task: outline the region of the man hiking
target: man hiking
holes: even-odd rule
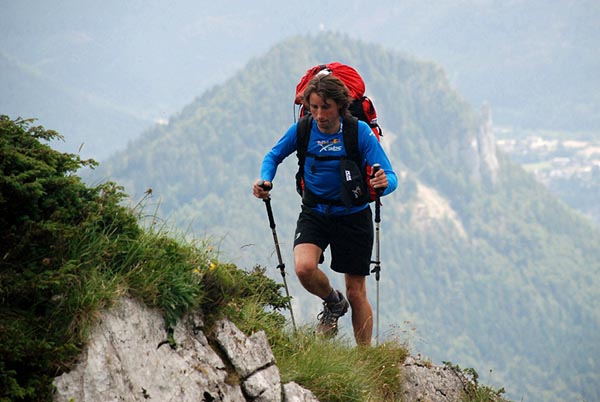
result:
[[[346,313],[350,306],[355,340],[358,345],[367,346],[371,344],[373,325],[373,312],[367,296],[366,279],[370,272],[374,233],[371,209],[367,200],[349,205],[343,187],[340,167],[346,160],[347,152],[344,135],[349,128],[343,126],[358,125],[353,134],[357,135],[358,151],[361,159],[370,165],[379,164],[381,168],[369,179],[371,186],[385,196],[397,188],[397,177],[385,152],[369,125],[350,116],[348,109],[351,99],[347,88],[341,80],[330,74],[320,74],[311,80],[304,92],[304,103],[310,113],[305,119],[309,119],[310,129],[307,151],[300,172],[303,198],[301,210],[297,222],[294,243],[294,262],[296,275],[304,288],[323,300],[323,310],[318,316],[317,334],[334,337],[338,329],[338,319]],[[298,150],[298,126],[302,120],[291,126],[280,140],[264,157],[261,168],[260,179],[254,183],[253,193],[257,198],[264,199],[268,197],[278,165],[288,156]],[[345,295],[332,287],[327,276],[318,266],[322,259],[323,251],[331,246],[331,270],[345,275]]]

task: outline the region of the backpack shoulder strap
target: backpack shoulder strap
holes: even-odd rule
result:
[[[296,174],[296,188],[298,193],[302,195],[304,191],[304,182],[303,177],[304,171],[304,167],[312,125],[312,121],[313,119],[311,115],[308,115],[303,117],[298,121],[296,129],[297,145],[298,170]]]
[[[358,119],[355,117],[351,117],[349,118],[344,118],[343,123],[343,135],[344,145],[346,149],[347,158],[355,161],[359,167],[362,165],[362,158],[359,151],[358,142]]]
[[[302,118],[298,121],[296,130],[297,142],[297,150],[298,164],[303,165],[306,157],[312,124],[313,117],[309,115]]]

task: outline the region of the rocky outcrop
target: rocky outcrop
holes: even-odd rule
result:
[[[405,378],[404,401],[425,402],[450,402],[461,401],[465,391],[465,385],[468,380],[458,372],[449,367],[443,367],[435,366],[428,362],[424,361],[419,358],[410,357],[405,360],[403,368]]]
[[[103,313],[97,326],[92,330],[89,343],[74,369],[55,379],[55,402],[81,401],[92,402],[127,401],[226,402],[268,401],[301,402],[318,401],[311,392],[293,383],[281,385],[278,369],[266,336],[262,330],[248,338],[228,320],[217,323],[216,336],[219,347],[213,348],[202,330],[203,326],[202,317],[192,314],[179,323],[173,333],[174,342],[167,342],[163,318],[159,312],[148,308],[130,299],[122,299],[117,306]]]
[[[282,384],[278,367],[264,331],[260,331],[248,337],[228,320],[219,321],[214,328],[214,342],[209,342],[203,331],[204,323],[199,315],[189,315],[175,327],[172,339],[168,339],[162,316],[157,310],[150,309],[129,298],[124,298],[113,308],[101,314],[98,324],[92,329],[89,342],[79,361],[72,370],[55,379],[55,402],[114,402],[118,401],[137,402],[158,401],[199,402],[319,402],[312,392],[293,382]],[[443,402],[457,402],[461,400],[464,381],[455,370],[438,367],[410,358],[404,364],[405,392],[404,401]]]

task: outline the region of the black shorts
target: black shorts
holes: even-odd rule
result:
[[[337,272],[365,276],[369,275],[374,237],[374,230],[370,206],[354,214],[340,216],[322,215],[303,205],[297,223],[295,234],[294,246],[305,243],[315,244],[324,251],[330,244],[332,257],[331,268]]]

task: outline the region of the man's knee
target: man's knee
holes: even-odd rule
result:
[[[310,244],[299,244],[294,249],[294,266],[296,274],[301,280],[304,278],[309,278],[318,270],[318,256],[321,251],[317,246]]]
[[[362,287],[348,287],[346,290],[347,296],[346,294],[348,300],[352,306],[359,306],[364,304],[368,302],[366,288]]]
[[[309,261],[305,259],[304,260],[300,259],[295,262],[295,271],[297,276],[301,280],[305,278],[309,278],[316,272],[317,268],[317,264],[313,262]]]

